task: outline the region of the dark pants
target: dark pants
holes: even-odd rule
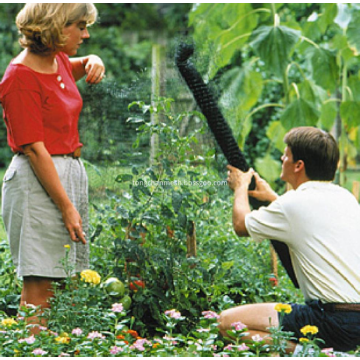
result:
[[[352,311],[332,311],[324,310],[321,301],[317,300],[313,300],[306,303],[306,305],[291,304],[292,308],[292,312],[285,315],[282,321],[283,330],[293,332],[298,339],[305,336],[300,331],[301,328],[307,325],[317,326],[320,331],[314,336],[321,339],[325,342],[318,345],[323,348],[334,348],[335,351],[348,351],[355,350],[360,344],[360,312]]]

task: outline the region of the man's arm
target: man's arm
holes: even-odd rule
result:
[[[251,181],[252,175],[253,177],[254,170],[252,169],[245,173],[234,167],[229,164],[227,167],[229,171],[228,174],[228,179],[227,179],[229,187],[234,191],[234,197],[233,212],[232,217],[234,230],[238,236],[250,236],[245,226],[245,216],[251,212],[250,206],[248,198],[248,187]]]
[[[230,165],[228,165],[228,179],[227,179],[229,187],[234,191],[234,198],[233,213],[232,217],[234,230],[238,236],[250,236],[245,225],[245,216],[251,212],[248,196],[252,196],[262,201],[267,201],[271,202],[277,199],[278,195],[271,189],[270,185],[251,169],[245,173]],[[251,181],[253,175],[256,181],[256,189],[252,191],[247,190]]]
[[[71,63],[72,67],[72,73],[76,82],[82,78],[86,75],[86,82],[92,84],[96,84],[100,82],[104,78],[105,72],[105,67],[100,57],[93,55],[83,57],[71,58],[69,59]]]

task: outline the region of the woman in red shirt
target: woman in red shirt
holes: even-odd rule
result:
[[[3,186],[2,212],[14,263],[17,269],[17,275],[23,277],[21,305],[30,304],[43,307],[49,307],[48,300],[52,296],[51,283],[67,276],[61,265],[61,260],[71,243],[68,257],[74,273],[88,268],[88,259],[89,249],[86,239],[87,221],[87,178],[83,164],[79,158],[82,145],[79,140],[78,127],[78,120],[82,107],[82,100],[75,82],[85,76],[88,84],[98,84],[104,77],[105,67],[99,56],[92,55],[80,58],[68,58],[75,55],[83,41],[90,37],[87,27],[96,21],[97,11],[93,4],[27,3],[17,16],[16,24],[21,34],[20,44],[24,49],[9,65],[0,84],[0,99],[8,134],[8,143],[15,155],[5,175]],[[39,323],[40,319],[33,317],[33,323]]]

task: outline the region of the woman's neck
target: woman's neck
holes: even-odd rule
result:
[[[37,72],[49,74],[56,73],[58,69],[58,65],[56,59],[56,53],[44,56],[39,55],[31,52],[27,49],[26,49],[17,56],[13,62],[13,64],[21,64],[26,66]]]

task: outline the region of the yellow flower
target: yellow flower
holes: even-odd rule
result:
[[[279,303],[275,305],[275,309],[276,311],[282,313],[280,312],[285,312],[286,314],[290,314],[292,310],[292,309],[291,305],[287,304],[283,304]]]
[[[64,245],[65,250],[66,249],[69,249],[69,251],[71,247],[68,243],[67,245]]]
[[[309,340],[308,338],[302,338],[304,337],[300,338],[299,337],[299,342],[301,343],[305,343],[310,341]]]
[[[85,282],[94,284],[96,285],[100,283],[101,282],[101,278],[99,274],[95,271],[89,269],[81,272],[80,277],[81,275],[81,280],[85,281]]]
[[[3,319],[1,322],[2,325],[6,327],[11,327],[13,325],[17,325],[17,323],[14,319],[10,318],[6,318],[8,319]]]
[[[64,334],[55,338],[55,341],[62,344],[68,344],[70,341],[71,340],[69,336],[66,335],[68,334]]]
[[[319,330],[318,331],[318,327],[309,325],[304,326],[301,330],[300,330],[303,335],[304,333],[305,337],[307,334],[313,334],[311,335],[317,334]]]

